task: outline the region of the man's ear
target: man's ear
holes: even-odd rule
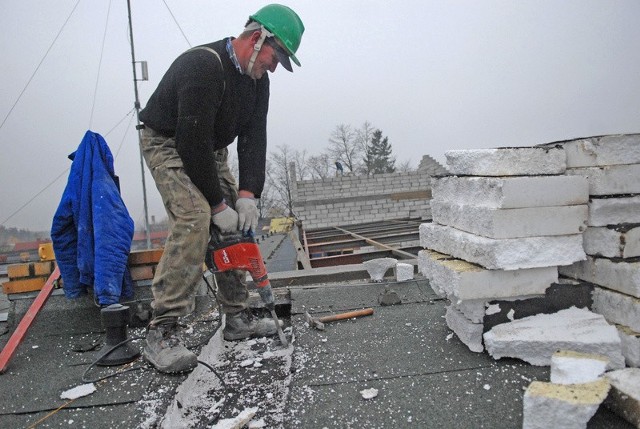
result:
[[[261,36],[261,31],[257,30],[251,34],[249,41],[250,40],[252,43],[252,45],[255,45],[260,38]]]

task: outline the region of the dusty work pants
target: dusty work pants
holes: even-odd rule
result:
[[[204,196],[185,173],[182,161],[177,153],[175,139],[162,135],[146,127],[141,134],[141,148],[146,163],[150,170],[163,201],[169,219],[169,234],[165,243],[163,255],[159,263],[152,283],[153,301],[153,324],[169,322],[188,313],[193,304],[195,288],[202,277],[202,268],[209,238],[209,231],[211,219],[210,205]],[[216,275],[219,287],[218,299],[225,313],[234,313],[244,310],[247,306],[248,292],[246,286],[245,271],[238,270]],[[228,149],[216,151],[216,160],[220,184],[228,204],[233,208],[237,199],[237,183],[227,164]]]

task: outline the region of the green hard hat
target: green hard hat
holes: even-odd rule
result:
[[[299,66],[302,66],[295,55],[300,44],[302,35],[304,31],[304,26],[298,15],[290,8],[286,6],[277,4],[270,4],[260,9],[254,14],[250,16],[250,20],[253,20],[261,24],[279,40],[283,43],[286,48],[291,59]]]

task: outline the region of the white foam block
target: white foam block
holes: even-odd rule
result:
[[[510,238],[580,234],[586,229],[588,212],[587,205],[547,207],[537,207],[506,209],[499,209],[431,200],[431,206],[432,218],[434,222],[486,237],[499,239]]]
[[[558,271],[556,266],[506,271],[502,270],[488,270],[478,265],[430,250],[421,250],[418,255],[418,263],[420,271],[429,281],[430,285],[438,295],[447,297],[452,301],[484,299],[485,300],[514,297],[525,295],[542,295],[550,285],[558,280]]]
[[[458,337],[471,351],[479,353],[484,350],[482,343],[483,324],[479,323],[474,323],[465,317],[462,313],[451,306],[447,306],[445,319],[449,328],[455,332]]]
[[[569,141],[549,143],[545,146],[560,146],[565,150],[567,167],[608,166],[606,165],[629,164],[640,163],[640,134],[619,134],[577,139]]]
[[[603,315],[605,319],[611,322],[627,326],[636,331],[640,332],[640,298],[635,297],[614,291],[599,287],[595,287],[592,294],[593,300],[592,310],[597,313]]]
[[[550,382],[558,384],[575,384],[591,382],[597,380],[604,372],[609,361],[606,357],[594,354],[583,353],[567,350],[560,350],[553,353],[551,360],[551,367]]]
[[[537,176],[515,177],[469,177],[446,176],[444,177],[431,178],[432,200],[496,208],[515,208],[561,206],[586,204],[589,200],[588,183],[586,178],[579,176]],[[548,191],[553,188],[553,192]]]
[[[585,251],[588,255],[601,256],[612,258],[631,258],[640,256],[640,225],[631,224],[633,225],[613,225],[605,227],[588,227],[583,234],[583,240]]]
[[[605,258],[595,258],[588,255],[586,260],[577,262],[571,265],[558,268],[560,274],[569,277],[582,280],[602,286],[640,299],[640,262],[629,262],[622,260],[613,260]]]
[[[373,281],[382,281],[386,272],[390,269],[395,267],[398,261],[394,258],[377,258],[371,260],[365,261],[363,264],[370,276]]]
[[[630,194],[640,193],[640,164],[630,164],[628,165],[617,165],[602,167],[593,167],[571,168],[567,169],[566,174],[586,177],[589,183],[589,195],[607,195]]]
[[[493,176],[510,176],[556,174],[563,174],[566,169],[566,155],[563,149],[552,147],[516,147],[512,148],[479,149],[461,150],[452,150],[445,152],[448,170],[451,174],[458,175]]]
[[[606,377],[611,384],[611,393],[607,399],[605,405],[617,414],[621,416],[636,427],[640,427],[640,369],[636,368],[627,368],[607,373]]]
[[[411,264],[397,262],[395,266],[396,281],[403,281],[412,280],[414,277],[414,266]]]
[[[621,224],[627,223],[631,224],[640,223],[640,196],[630,196],[628,197],[600,198],[592,198],[588,205],[589,209],[588,226],[603,226]]]
[[[574,429],[585,429],[589,420],[593,417],[600,405],[606,398],[610,388],[608,380],[603,378],[593,382],[575,385],[562,385],[536,381],[531,383],[524,394],[523,403],[523,429],[547,429],[551,428]]]
[[[477,264],[489,269],[515,270],[520,269],[566,265],[585,259],[585,255],[582,244],[582,236],[578,234],[563,236],[532,237],[508,239],[495,239],[483,237],[446,226],[433,223],[424,223],[419,226],[421,246],[426,248]]]
[[[553,314],[541,314],[520,319],[494,326],[491,330],[484,334],[484,344],[490,355],[496,359],[504,357],[511,357],[520,359],[535,365],[543,366],[550,365],[552,354],[557,350],[569,350],[606,356],[610,360],[609,367],[615,369],[624,367],[624,358],[621,352],[621,342],[615,327],[607,323],[603,316],[591,312],[585,309],[579,309],[572,307]]]

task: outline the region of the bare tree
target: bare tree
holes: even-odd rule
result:
[[[292,190],[293,186],[291,179],[292,165],[295,170],[295,165],[296,153],[287,145],[282,145],[277,147],[277,151],[269,153],[269,166],[266,171],[266,178],[267,182],[273,191],[274,205],[279,205],[284,209],[288,216],[293,216],[293,194]]]
[[[406,173],[410,172],[415,171],[411,166],[411,164],[410,160],[408,160],[401,162],[396,168],[396,172],[402,173]]]
[[[348,168],[351,173],[355,173],[359,167],[362,151],[356,139],[356,133],[352,129],[350,125],[340,124],[333,131],[329,140],[330,144],[328,152],[335,161],[339,161]]]
[[[330,171],[332,167],[331,157],[327,152],[317,155],[309,157],[307,164],[309,168],[311,179],[325,179],[331,176]]]

